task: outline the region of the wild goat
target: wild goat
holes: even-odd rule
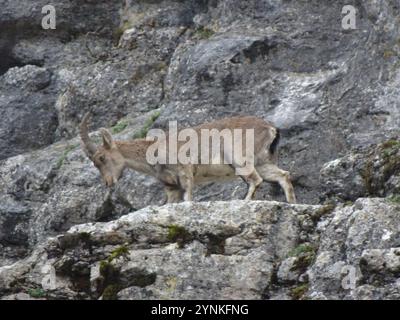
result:
[[[148,149],[156,143],[147,139],[136,139],[129,141],[115,141],[109,131],[104,128],[100,129],[103,142],[103,146],[97,147],[89,138],[87,125],[90,114],[84,116],[80,126],[80,134],[84,151],[100,172],[107,186],[112,187],[120,178],[125,168],[129,168],[155,177],[164,184],[168,203],[192,200],[192,191],[194,185],[208,182],[230,180],[236,178],[237,169],[244,165],[236,162],[232,157],[236,150],[224,144],[217,153],[213,153],[211,157],[218,158],[221,162],[209,162],[205,164],[199,160],[186,164],[179,163],[173,164],[150,164],[147,155]],[[253,145],[254,149],[252,170],[239,176],[248,184],[248,190],[245,200],[251,200],[257,188],[263,181],[276,182],[283,188],[288,203],[297,203],[289,172],[280,169],[277,165],[277,148],[279,141],[279,130],[270,123],[253,116],[244,116],[242,117],[233,117],[202,124],[191,129],[200,134],[200,130],[218,130],[228,132],[232,132],[238,129],[248,131],[253,129],[254,137]],[[232,161],[228,164],[222,160],[230,157]],[[183,145],[179,142],[178,149]]]

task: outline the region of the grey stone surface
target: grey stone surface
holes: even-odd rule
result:
[[[273,294],[275,265],[288,256],[291,250],[299,245],[304,225],[301,221],[306,217],[313,217],[324,207],[307,205],[291,205],[275,202],[249,201],[184,203],[158,207],[150,206],[107,223],[91,223],[72,227],[67,233],[48,240],[44,246],[38,246],[31,256],[10,266],[0,267],[0,290],[6,294],[38,286],[45,289],[47,297],[64,296],[71,298],[81,297],[106,299],[115,285],[113,296],[122,299],[231,299],[238,298],[259,299]],[[13,281],[25,279],[23,287],[13,287]]]
[[[341,158],[336,159],[325,164],[320,171],[320,180],[324,198],[329,199],[343,201],[353,201],[360,197],[373,196],[396,198],[399,193],[400,171],[400,142],[398,137],[387,140],[379,144],[364,148],[356,148]]]
[[[308,271],[310,282],[310,297],[333,299],[398,299],[400,295],[398,280],[398,260],[399,222],[399,205],[386,199],[370,198],[360,198],[352,205],[336,209],[328,220],[321,221],[316,229],[321,235],[319,247],[315,262]]]
[[[161,206],[150,206],[108,222],[92,223],[76,225],[65,233],[47,240],[24,259],[0,268],[0,292],[7,298],[19,298],[14,294],[32,292],[32,288],[40,288],[41,297],[79,299],[303,299],[398,299],[400,294],[398,278],[400,270],[398,205],[379,198],[358,199],[352,206],[339,206],[333,210],[328,206],[296,205],[264,201],[245,201],[186,203]]]
[[[57,125],[57,118],[53,106],[54,102],[54,98],[48,93],[52,91],[50,84],[52,75],[50,71],[45,68],[39,67],[32,65],[27,65],[20,68],[16,67],[9,69],[4,75],[0,76],[0,154],[0,160],[27,151],[36,149],[50,144],[54,138],[54,132]]]

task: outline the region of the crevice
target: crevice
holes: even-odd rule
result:
[[[16,21],[6,22],[0,23],[0,76],[6,73],[10,69],[14,67],[22,67],[29,64],[39,66],[43,66],[44,62],[40,61],[33,60],[28,62],[23,62],[14,56],[13,51],[16,44],[20,39],[32,38],[38,35],[42,31],[36,26],[31,24],[30,22],[22,20],[23,21]]]

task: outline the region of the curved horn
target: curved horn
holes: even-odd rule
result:
[[[88,156],[90,158],[94,155],[97,149],[96,145],[91,141],[88,132],[88,125],[87,127],[88,120],[90,116],[90,112],[86,113],[80,125],[80,136],[83,143],[84,148],[85,152]]]

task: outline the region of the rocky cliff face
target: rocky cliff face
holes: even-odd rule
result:
[[[399,186],[400,160],[399,122],[400,102],[400,8],[397,0],[335,1],[230,0],[78,1],[53,1],[57,14],[57,30],[41,29],[42,9],[46,1],[1,1],[0,28],[0,294],[5,297],[90,298],[273,298],[399,298]],[[256,193],[257,202],[230,201],[242,198],[246,191],[245,183],[211,184],[195,190],[196,203],[156,207],[164,202],[161,186],[153,179],[134,172],[128,172],[113,190],[103,186],[97,171],[85,157],[76,138],[78,123],[88,110],[93,114],[92,129],[95,140],[99,127],[109,127],[119,139],[129,139],[143,135],[152,127],[165,128],[169,120],[177,120],[181,126],[198,124],[204,121],[238,114],[255,115],[273,121],[282,130],[280,166],[291,171],[300,205],[291,206],[269,200],[283,201],[285,196],[273,186],[263,185]],[[349,4],[357,9],[357,30],[342,30],[342,7]]]
[[[365,198],[356,201],[353,205],[339,206],[334,210],[332,206],[306,205],[290,205],[278,202],[258,201],[202,202],[161,206],[150,206],[109,222],[91,223],[73,226],[67,233],[49,239],[37,246],[29,257],[10,265],[0,267],[0,293],[7,299],[24,299],[28,297],[54,299],[304,299],[400,299],[400,285],[398,279],[400,272],[399,204],[387,199]]]

